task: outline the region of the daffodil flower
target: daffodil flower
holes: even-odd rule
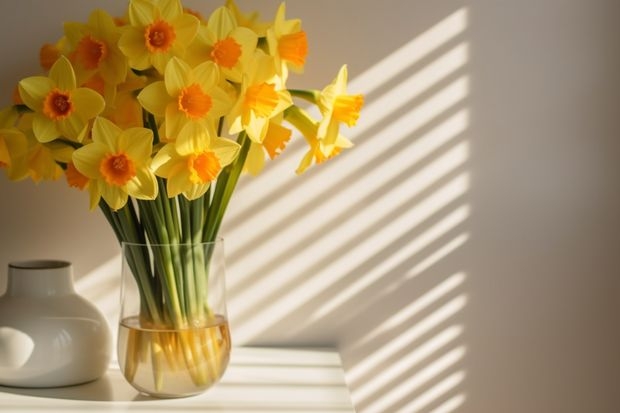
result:
[[[236,134],[245,130],[252,141],[261,144],[266,135],[271,119],[279,115],[287,108],[292,105],[292,100],[290,95],[283,85],[282,79],[277,76],[273,57],[266,55],[258,49],[254,58],[247,71],[247,75],[243,79],[239,95],[237,100],[227,117],[230,134]]]
[[[103,111],[105,104],[103,97],[92,89],[76,87],[76,79],[71,63],[62,55],[51,68],[48,77],[38,76],[27,78],[19,82],[19,92],[22,100],[35,114],[32,126],[35,137],[42,143],[49,142],[62,136],[68,139],[81,142],[87,132],[89,121]]]
[[[283,116],[279,116],[278,119],[271,120],[265,137],[262,143],[257,143],[252,140],[244,166],[244,170],[254,176],[257,176],[264,168],[266,156],[273,160],[284,150],[289,141],[292,134],[291,130],[281,125]]]
[[[64,30],[66,39],[71,51],[70,55],[78,75],[78,82],[81,83],[98,73],[107,86],[115,86],[124,81],[127,75],[128,69],[127,60],[118,47],[118,41],[121,35],[121,29],[116,26],[112,17],[107,13],[101,10],[95,10],[89,17],[87,24],[72,22],[65,23]]]
[[[297,19],[286,20],[285,15],[285,3],[282,3],[278,8],[273,25],[267,32],[267,38],[269,49],[269,53],[275,58],[278,74],[285,80],[287,79],[289,66],[295,71],[302,72],[304,67],[306,58],[308,51],[308,45],[306,33],[301,28],[301,20]]]
[[[196,36],[200,23],[199,19],[189,13],[185,13],[179,0],[162,0],[158,1],[146,0],[131,0],[129,6],[129,23],[119,41],[119,47],[128,58],[130,67],[139,70],[146,70],[152,66],[160,73],[164,72],[167,63],[173,56],[182,57],[186,49]]]
[[[236,157],[240,148],[236,142],[225,138],[217,137],[214,131],[197,124],[188,124],[185,128],[184,134],[189,137],[185,145],[166,144],[153,159],[154,174],[167,179],[167,192],[169,197],[174,197],[182,193],[188,200],[194,200],[205,194],[211,184],[217,177],[223,168],[232,162]]]
[[[219,82],[219,72],[214,62],[205,62],[192,69],[188,64],[177,58],[173,58],[166,66],[164,81],[157,81],[147,86],[138,96],[138,100],[147,111],[165,119],[165,136],[170,140],[184,140],[182,132],[184,126],[189,123],[197,123],[205,127],[211,126],[215,120],[226,113],[231,105],[231,100],[228,94],[218,86]]]
[[[292,124],[301,132],[309,145],[309,149],[302,159],[296,171],[297,174],[301,174],[314,163],[319,164],[338,155],[344,149],[354,146],[348,139],[341,135],[337,136],[334,142],[331,146],[331,151],[325,155],[321,146],[321,141],[318,137],[319,123],[311,118],[305,111],[298,107],[294,106],[285,112],[285,119]]]
[[[78,171],[90,180],[89,188],[91,192],[91,208],[96,207],[101,196],[112,209],[117,210],[125,205],[129,196],[139,199],[151,200],[156,198],[158,192],[156,179],[150,168],[153,137],[152,131],[145,128],[133,128],[122,130],[107,119],[99,117],[94,122],[92,133],[92,142],[78,149],[73,152],[73,163]]]
[[[231,11],[225,7],[218,7],[210,16],[206,26],[202,26],[196,39],[188,54],[188,60],[190,64],[196,64],[208,60],[213,61],[220,69],[225,78],[236,83],[240,83],[245,68],[252,57],[258,41],[258,35],[248,28],[239,27]]]
[[[359,117],[364,101],[362,94],[354,95],[350,95],[346,93],[347,83],[347,67],[343,64],[338,74],[331,84],[324,88],[319,95],[318,105],[323,117],[319,125],[317,136],[320,142],[320,149],[324,156],[328,156],[333,150],[339,137],[339,128],[341,123],[345,123],[349,126],[354,126]]]

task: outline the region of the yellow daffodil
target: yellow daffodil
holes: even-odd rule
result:
[[[238,26],[232,13],[227,7],[219,7],[209,17],[207,25],[201,28],[188,56],[188,63],[195,64],[208,60],[213,61],[220,69],[225,78],[236,83],[240,83],[245,68],[252,57],[259,37],[250,29]]]
[[[237,23],[241,27],[245,27],[251,30],[255,33],[260,37],[265,37],[267,30],[270,26],[270,24],[259,20],[260,17],[258,12],[254,12],[247,14],[242,13],[241,11],[233,0],[226,0],[226,6],[232,13]]]
[[[155,199],[157,195],[157,183],[154,175],[150,168],[153,134],[151,130],[144,128],[133,128],[122,130],[107,119],[99,117],[94,122],[92,133],[92,142],[76,150],[73,154],[73,163],[78,171],[90,180],[89,188],[92,192],[91,199],[91,208],[96,207],[101,196],[114,211],[122,208],[126,203],[129,196],[139,199]]]
[[[266,135],[271,119],[279,115],[287,108],[293,104],[290,94],[283,85],[282,79],[277,76],[273,57],[266,55],[258,49],[242,81],[239,97],[227,117],[230,134],[236,134],[245,130],[252,141],[258,143],[262,143]]]
[[[87,24],[71,22],[65,23],[64,30],[67,42],[71,50],[70,57],[78,74],[78,83],[82,84],[84,80],[91,78],[98,73],[107,86],[114,86],[124,81],[127,75],[128,69],[127,59],[117,46],[121,33],[120,28],[116,26],[112,17],[107,13],[101,10],[95,10],[90,16]]]
[[[184,12],[180,0],[131,0],[129,6],[129,23],[119,41],[119,47],[128,58],[130,67],[139,70],[146,70],[152,66],[160,73],[164,72],[167,62],[174,56],[181,57],[196,35],[201,22],[194,16]]]
[[[233,161],[236,157],[240,148],[236,142],[225,138],[217,137],[214,131],[197,124],[188,124],[185,128],[184,134],[189,137],[185,145],[166,144],[153,159],[153,165],[156,175],[167,179],[167,191],[169,198],[182,194],[189,200],[197,199],[206,193],[212,181],[216,179],[222,169]]]
[[[359,117],[364,101],[362,94],[354,95],[349,95],[346,93],[347,83],[347,68],[345,64],[341,68],[337,76],[330,85],[329,85],[319,93],[318,105],[323,117],[320,122],[317,136],[320,141],[320,149],[324,156],[328,156],[333,150],[339,135],[339,127],[341,122],[351,126],[355,125]]]
[[[164,81],[158,81],[149,85],[139,94],[138,99],[144,108],[155,115],[165,119],[165,137],[170,140],[183,140],[182,131],[184,126],[189,123],[197,123],[207,128],[227,112],[231,104],[229,95],[218,86],[219,80],[219,72],[214,62],[205,62],[192,69],[188,64],[177,58],[173,58],[166,66]]]
[[[276,158],[285,148],[291,137],[292,131],[280,124],[283,116],[278,116],[277,119],[270,121],[266,135],[262,143],[257,143],[252,141],[244,166],[244,170],[254,176],[258,175],[264,167],[265,161],[265,156],[267,156],[272,160]]]
[[[49,142],[61,136],[76,141],[82,141],[87,132],[89,121],[100,113],[104,109],[105,103],[103,97],[91,89],[85,88],[77,88],[75,74],[69,61],[64,57],[60,57],[50,70],[49,77],[37,76],[27,78],[19,82],[19,92],[22,100],[35,114],[32,125],[35,136],[42,143]]]
[[[302,72],[304,67],[306,58],[308,51],[308,45],[306,33],[301,28],[301,20],[297,19],[285,20],[285,5],[283,2],[277,11],[273,26],[267,32],[267,38],[269,49],[269,53],[275,58],[278,74],[285,80],[287,79],[289,66],[295,71]]]
[[[320,164],[327,160],[336,156],[340,153],[342,149],[353,147],[353,143],[341,135],[337,136],[334,142],[331,146],[331,151],[325,155],[321,147],[321,141],[318,136],[319,123],[311,118],[305,111],[297,107],[293,107],[285,113],[285,119],[296,127],[302,134],[309,145],[309,149],[302,159],[295,173],[301,174],[314,163]]]

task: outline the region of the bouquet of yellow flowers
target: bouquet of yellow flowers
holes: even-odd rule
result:
[[[320,90],[287,89],[289,71],[302,72],[309,46],[299,19],[286,19],[284,3],[280,5],[272,22],[261,22],[257,13],[245,14],[230,0],[204,18],[198,13],[184,8],[179,0],[130,0],[125,16],[115,18],[102,10],[93,10],[86,23],[65,22],[64,36],[55,43],[42,46],[39,59],[46,75],[27,77],[19,82],[11,105],[0,112],[0,164],[12,181],[30,178],[37,182],[65,176],[70,186],[88,191],[91,209],[100,207],[121,243],[142,246],[124,257],[141,294],[139,322],[143,327],[190,328],[208,323],[214,314],[205,295],[195,290],[205,286],[208,269],[196,263],[209,263],[213,249],[194,249],[195,245],[217,242],[220,225],[241,173],[259,174],[266,161],[276,158],[286,147],[295,128],[305,139],[309,147],[299,164],[297,174],[338,154],[353,144],[339,133],[340,124],[355,125],[363,102],[363,96],[347,94],[347,68],[343,65],[333,82]],[[156,344],[173,365],[181,360],[191,368],[194,382],[209,381],[209,377],[196,369],[196,352],[175,350],[174,345],[194,340],[186,336],[180,341],[160,335]],[[298,98],[317,106],[322,118],[316,120],[293,100]],[[126,377],[134,375],[137,361],[128,356]],[[167,245],[164,250],[151,251],[148,246]],[[140,347],[135,338],[127,345],[135,350]],[[155,382],[161,387],[161,377],[155,367]]]

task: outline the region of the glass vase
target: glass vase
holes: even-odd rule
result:
[[[135,389],[150,396],[164,398],[184,397],[202,393],[219,381],[227,367],[231,348],[231,341],[227,317],[225,287],[225,268],[223,242],[221,239],[213,242],[194,244],[163,244],[159,245],[123,243],[122,248],[123,257],[120,316],[118,342],[118,361],[125,378]]]

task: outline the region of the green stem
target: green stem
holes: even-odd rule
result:
[[[207,220],[205,228],[206,230],[203,235],[203,241],[208,242],[212,242],[216,239],[222,220],[243,168],[251,143],[245,132],[240,132],[238,142],[242,146],[237,157],[232,164],[224,168],[217,180],[212,202],[208,212]]]

